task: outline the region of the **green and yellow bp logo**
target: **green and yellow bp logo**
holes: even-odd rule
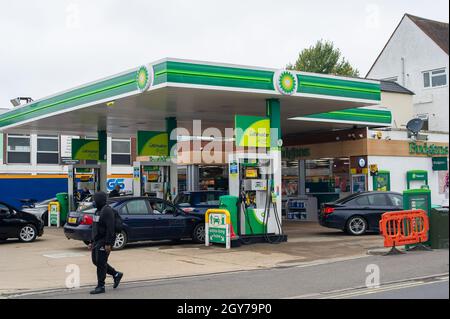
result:
[[[283,71],[276,72],[274,76],[274,82],[277,89],[280,93],[286,95],[290,95],[294,94],[297,90],[298,83],[296,75],[291,72],[287,70],[281,70]]]
[[[142,66],[138,69],[137,73],[137,77],[136,80],[138,89],[142,92],[148,90],[151,84],[152,80],[152,74],[148,67],[144,66]]]

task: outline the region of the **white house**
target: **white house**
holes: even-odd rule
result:
[[[449,132],[449,92],[448,88],[449,56],[449,24],[405,14],[366,76],[368,78],[395,81],[415,93],[413,100],[415,116],[428,120],[425,130]]]

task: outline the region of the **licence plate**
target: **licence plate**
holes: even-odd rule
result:
[[[68,223],[75,224],[77,223],[77,218],[73,217],[71,217],[68,219]]]

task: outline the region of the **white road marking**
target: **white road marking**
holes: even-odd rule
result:
[[[404,288],[408,288],[423,285],[427,283],[423,282],[414,282],[416,283],[411,283],[399,284],[386,287],[374,288],[367,288],[362,290],[346,293],[328,296],[325,296],[318,299],[341,299],[350,298],[356,296],[360,296],[390,291],[392,290],[396,290]]]
[[[352,293],[337,295],[328,297],[320,298],[321,299],[343,299],[348,298],[373,294],[391,291],[402,289],[433,284],[443,282],[446,280],[434,280],[436,281],[424,282],[425,281],[406,284],[401,284],[395,285],[388,287],[382,288],[384,287],[378,288],[366,289],[365,291],[361,291]]]
[[[440,275],[431,276],[420,278],[411,278],[407,280],[400,282],[394,282],[385,284],[378,288],[367,288],[357,287],[319,293],[313,293],[283,298],[284,299],[313,299],[311,298],[320,299],[341,299],[378,293],[407,288],[449,281],[449,275],[438,274]],[[428,279],[432,279],[431,281],[427,281]]]
[[[82,257],[86,256],[86,255],[82,253],[64,252],[55,252],[57,253],[43,254],[44,257],[55,259],[58,259],[74,257]]]

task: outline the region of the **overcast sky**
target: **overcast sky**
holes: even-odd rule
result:
[[[295,60],[300,50],[313,44],[319,39],[332,40],[359,72],[364,76],[405,12],[432,19],[448,22],[449,0],[344,0],[340,1],[324,0],[128,0],[47,0],[32,1],[0,0],[0,108],[10,107],[9,99],[19,96],[29,96],[36,99],[134,67],[166,57],[172,57],[279,68]]]

